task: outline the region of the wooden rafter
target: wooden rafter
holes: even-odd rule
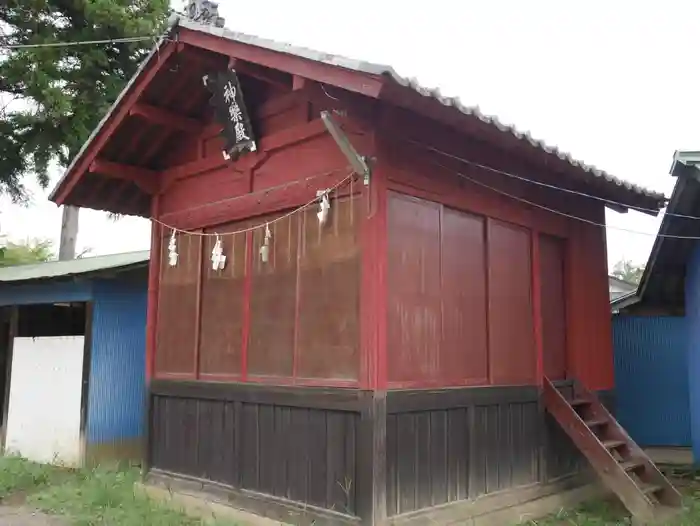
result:
[[[175,42],[166,43],[156,54],[151,55],[150,62],[133,85],[120,101],[107,121],[101,128],[88,148],[77,161],[64,180],[60,182],[51,197],[57,204],[61,205],[81,178],[82,174],[89,168],[114,131],[157,73],[169,59],[178,46]]]
[[[127,165],[101,159],[97,159],[91,163],[89,170],[90,172],[113,178],[132,182],[136,185],[143,191],[151,195],[157,192],[159,180],[159,172],[131,165]]]
[[[251,77],[271,85],[290,91],[293,87],[292,76],[284,72],[242,60],[238,59],[232,59],[232,68],[242,75]]]
[[[170,138],[172,135],[171,130],[165,129],[162,134],[152,140],[152,141],[144,150],[140,159],[141,163],[148,163],[152,157]],[[175,86],[167,93],[165,102],[169,103],[173,101],[186,83],[187,77],[183,74],[180,80],[177,81]],[[184,111],[188,111],[198,103],[200,99],[197,97],[190,97],[184,102],[182,107]]]
[[[129,111],[129,115],[136,115],[144,118],[150,122],[156,124],[169,128],[173,128],[182,131],[194,134],[200,133],[204,126],[201,122],[195,119],[183,116],[165,109],[144,103],[136,103]]]
[[[287,90],[291,90],[293,86],[292,76],[282,71],[252,63],[235,57],[226,57],[197,49],[190,46],[185,46],[186,51],[181,56],[186,60],[200,64],[206,69],[214,71],[222,70],[227,67],[236,71],[241,74]]]
[[[223,38],[213,35],[181,28],[179,34],[180,41],[188,45],[226,56],[234,57],[252,64],[287,75],[286,87],[291,90],[291,75],[298,75],[313,81],[338,87],[378,99],[384,84],[384,79],[375,76],[345,69],[322,63],[302,57],[263,48],[229,39]],[[242,74],[250,74],[242,70]]]

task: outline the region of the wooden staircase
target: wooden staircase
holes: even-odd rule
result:
[[[609,489],[615,493],[632,515],[636,524],[662,524],[681,510],[683,498],[637,444],[630,437],[594,394],[574,381],[574,399],[567,399],[548,378],[544,378],[543,399],[546,410],[554,417],[584,455]]]

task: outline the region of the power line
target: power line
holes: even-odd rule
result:
[[[146,41],[152,41],[160,37],[156,36],[142,36],[140,37],[127,37],[111,39],[77,41],[59,42],[51,42],[32,44],[8,44],[0,43],[0,49],[18,50],[27,49],[49,48],[94,45],[98,45],[124,43],[130,43]]]
[[[515,179],[548,188],[600,201],[609,204],[624,207],[641,212],[657,214],[658,210],[641,207],[609,199],[579,191],[562,187],[555,185],[532,179],[509,172],[491,167],[441,150],[414,140],[409,139],[405,139],[405,141],[449,158],[493,173],[497,173]],[[664,213],[666,215],[695,220],[700,220],[700,217],[681,214],[669,213]]]
[[[486,189],[493,191],[499,194],[526,204],[570,219],[579,221],[590,225],[608,229],[620,231],[632,234],[677,239],[696,240],[700,240],[699,236],[684,236],[658,233],[656,234],[608,225],[570,214],[542,205],[498,189],[490,185],[481,182],[465,174],[458,172],[454,172],[460,177]],[[438,163],[432,163],[446,169],[450,168]]]

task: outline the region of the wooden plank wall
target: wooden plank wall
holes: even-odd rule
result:
[[[388,277],[388,378],[390,388],[460,385],[535,385],[536,381],[531,270],[531,231],[521,226],[449,208],[436,202],[391,192],[389,196]]]
[[[152,472],[187,476],[233,490],[250,490],[297,503],[299,509],[309,506],[351,517],[363,516],[363,503],[374,498],[371,485],[362,477],[373,461],[364,442],[362,411],[372,398],[359,391],[310,388],[274,388],[244,384],[213,384],[156,380],[152,388],[150,459]],[[536,483],[545,483],[580,471],[583,459],[557,424],[539,409],[537,387],[480,387],[434,391],[420,390],[389,391],[386,398],[386,438],[376,462],[385,462],[386,480],[376,494],[386,499],[386,512],[389,517]]]
[[[296,394],[274,391],[267,387],[262,390],[240,384],[210,384],[155,381],[152,390],[150,457],[151,467],[158,471],[185,475],[307,504],[353,516],[356,510],[356,456],[358,427],[360,416],[357,396],[328,391],[302,392],[297,388]]]
[[[502,387],[461,389],[439,395],[427,393],[421,396],[417,391],[390,393],[388,400],[387,443],[387,514],[391,516],[462,500],[471,500],[483,495],[539,482],[546,482],[579,471],[582,457],[556,424],[540,411],[536,387]]]
[[[219,234],[227,257],[226,267],[220,271],[213,271],[208,260],[217,237],[177,234],[178,265],[168,266],[168,232],[163,237],[155,376],[161,378],[218,381],[243,380],[282,384],[305,383],[357,385],[359,376],[359,326],[361,197],[357,195],[337,198],[333,195],[328,223],[320,229],[314,206],[294,215],[282,212],[225,224],[202,230],[207,234]],[[252,226],[268,224],[271,235],[268,262],[263,262],[259,254],[265,235],[265,227],[242,233]]]

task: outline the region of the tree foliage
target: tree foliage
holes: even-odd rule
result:
[[[9,194],[17,203],[26,197],[22,180],[29,174],[35,174],[43,188],[48,185],[48,168],[53,161],[65,167],[77,153],[154,43],[152,39],[136,42],[14,49],[7,46],[16,45],[105,40],[157,35],[163,30],[169,10],[169,0],[0,0],[0,192]]]
[[[611,274],[615,277],[624,281],[634,284],[639,284],[640,281],[645,268],[645,264],[640,264],[642,265],[635,264],[630,260],[623,259],[616,263]]]
[[[51,240],[33,239],[35,240],[28,240],[23,243],[17,243],[9,242],[7,246],[0,250],[0,267],[4,267],[49,261],[54,258]]]

